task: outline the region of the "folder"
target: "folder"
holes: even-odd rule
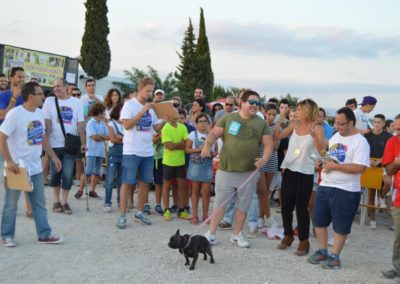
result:
[[[32,192],[33,188],[32,184],[29,177],[27,169],[24,167],[18,167],[19,169],[19,174],[16,174],[6,169],[7,187],[8,189],[19,190],[28,192]]]
[[[178,116],[173,106],[173,101],[165,101],[163,102],[162,102],[154,104],[153,108],[158,118],[166,120],[168,117],[169,114],[172,117],[178,117]]]

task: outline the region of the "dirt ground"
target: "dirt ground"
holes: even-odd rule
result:
[[[45,245],[37,243],[34,222],[25,216],[24,198],[20,198],[20,207],[18,212],[16,237],[17,247],[13,248],[0,247],[0,283],[165,283],[389,283],[393,283],[382,278],[379,271],[383,269],[390,269],[393,239],[393,232],[388,229],[392,221],[388,214],[378,213],[378,230],[370,230],[368,226],[359,226],[359,215],[354,223],[351,236],[341,256],[343,269],[333,271],[327,271],[320,267],[307,263],[306,258],[293,255],[298,244],[297,240],[288,251],[281,251],[276,248],[280,241],[270,240],[260,233],[251,241],[251,249],[242,249],[229,243],[230,231],[218,231],[217,235],[219,242],[213,249],[216,263],[212,264],[199,258],[195,271],[189,271],[181,254],[167,246],[169,238],[179,228],[182,233],[195,234],[203,234],[207,228],[203,228],[200,232],[188,222],[174,218],[171,222],[164,221],[162,217],[152,214],[149,219],[154,223],[150,226],[144,226],[133,222],[133,210],[128,214],[128,227],[123,231],[116,227],[118,213],[115,207],[112,213],[103,213],[103,200],[89,200],[90,211],[86,212],[86,199],[76,200],[71,195],[70,202],[73,212],[71,216],[53,213],[51,209],[52,199],[52,190],[46,186],[46,194],[49,220],[55,234],[61,235],[66,241],[61,245]],[[311,239],[312,252],[317,248],[316,239]],[[274,207],[272,211],[276,220],[282,220]],[[0,203],[2,208],[4,192],[1,188]],[[104,195],[104,188],[100,185],[98,192]],[[154,202],[154,195],[152,191],[149,198]]]

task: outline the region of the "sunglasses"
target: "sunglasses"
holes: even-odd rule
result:
[[[73,93],[72,96],[75,97],[81,96],[81,94],[79,93]]]
[[[260,101],[256,100],[247,100],[248,103],[253,106],[253,105],[260,106]]]
[[[229,104],[225,103],[225,106],[235,106],[233,104]]]
[[[178,103],[173,103],[174,108],[175,107],[179,107],[181,105]]]

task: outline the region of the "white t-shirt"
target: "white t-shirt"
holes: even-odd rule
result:
[[[148,157],[153,156],[152,131],[153,125],[161,123],[161,120],[158,119],[153,109],[149,109],[135,125],[131,129],[127,130],[125,129],[123,141],[123,155],[135,155],[143,157]],[[132,99],[126,102],[123,107],[121,111],[120,118],[121,122],[124,119],[132,119],[142,110],[143,106],[142,104],[138,102],[136,98],[132,98]]]
[[[59,99],[58,101],[61,115],[63,119],[66,134],[69,133],[74,135],[78,135],[78,129],[77,124],[84,121],[83,106],[82,102],[78,99],[74,97],[67,98],[69,99],[63,100]],[[62,131],[57,112],[55,104],[55,97],[48,97],[45,101],[43,106],[43,110],[44,114],[46,120],[51,120],[52,126],[49,139],[52,148],[60,148],[64,147],[65,142],[65,138]]]
[[[45,129],[44,115],[42,110],[38,108],[33,112],[28,111],[21,105],[9,111],[6,116],[5,119],[0,128],[1,132],[8,136],[7,143],[13,161],[18,164],[21,159],[29,173],[30,176],[38,174],[42,172],[42,167],[40,158],[42,151],[43,137]]]
[[[367,113],[363,112],[362,110],[358,108],[359,109],[355,109],[354,112],[356,120],[355,128],[361,130],[367,130],[369,125],[369,121]]]
[[[362,134],[357,134],[350,136],[343,137],[337,132],[329,141],[329,156],[334,158],[342,164],[356,164],[368,167],[370,166],[370,162],[369,158],[370,152],[370,148],[368,143]],[[352,174],[339,171],[330,171],[328,172],[322,171],[321,181],[320,185],[334,187],[353,192],[358,192],[361,190],[360,179],[361,174]]]
[[[192,141],[192,149],[193,149],[197,148],[195,144],[195,139],[196,133],[195,135],[196,130],[193,131],[188,134],[188,139]],[[208,134],[204,133],[203,134],[198,131],[197,132],[198,139],[204,143],[206,139],[207,135]],[[214,152],[215,150],[215,144],[213,144],[210,149],[211,152]]]
[[[96,100],[92,99],[86,94],[83,94],[80,99],[83,104],[84,108],[84,114],[87,115],[88,115],[88,112],[93,104],[96,103]],[[104,99],[103,97],[99,95],[95,95],[98,100],[100,100],[101,103],[102,101],[103,103]]]
[[[116,135],[117,135],[119,130],[119,133],[124,134],[124,129],[122,124],[117,121],[110,119],[109,123],[108,121],[108,126],[113,128],[115,136]],[[108,143],[108,147],[111,147],[115,144],[109,140]],[[117,129],[118,128],[118,132]]]

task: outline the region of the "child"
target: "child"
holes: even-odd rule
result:
[[[120,194],[120,190],[122,179],[122,172],[123,130],[123,126],[119,120],[120,114],[123,104],[119,103],[112,109],[109,115],[108,129],[109,135],[109,143],[107,165],[106,179],[104,211],[108,213],[111,212],[112,198],[112,190],[114,184],[115,176],[117,176],[118,187],[117,188],[117,196],[118,208],[119,206]]]
[[[208,129],[211,122],[206,114],[202,113],[196,117],[195,121],[197,130],[191,132],[186,143],[185,152],[191,154],[189,162],[188,179],[192,181],[192,198],[193,218],[191,219],[191,223],[197,225],[199,221],[198,214],[198,207],[199,193],[201,189],[203,216],[203,221],[207,220],[210,200],[210,187],[213,174],[212,165],[212,158],[202,158],[200,154],[208,133]],[[215,154],[217,153],[212,145],[211,150]]]
[[[100,174],[102,162],[105,157],[105,141],[108,140],[108,131],[107,127],[104,122],[105,114],[105,106],[101,103],[95,103],[90,110],[90,115],[91,117],[86,126],[87,154],[86,152],[87,159],[85,173],[87,178],[91,177],[90,184],[90,188],[89,197],[100,198],[100,197],[95,191],[98,180]]]

